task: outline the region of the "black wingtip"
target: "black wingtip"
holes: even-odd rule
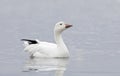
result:
[[[21,39],[21,41],[26,41],[30,44],[36,44],[39,43],[35,40],[25,39]]]
[[[28,41],[28,39],[21,39],[21,41]]]

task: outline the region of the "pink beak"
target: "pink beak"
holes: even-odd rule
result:
[[[73,26],[69,24],[65,24],[65,28],[68,28]]]

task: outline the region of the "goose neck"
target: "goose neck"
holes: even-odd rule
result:
[[[60,52],[58,53],[60,53],[66,57],[69,57],[69,52],[62,38],[62,37],[61,33],[57,32],[53,33],[55,34],[55,40],[58,47],[59,49],[60,47]]]
[[[55,40],[58,45],[62,45],[61,44],[63,45],[64,44],[61,33],[55,33]]]

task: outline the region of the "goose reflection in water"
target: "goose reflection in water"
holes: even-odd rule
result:
[[[34,72],[47,71],[55,71],[55,76],[63,76],[65,69],[66,71],[66,66],[68,63],[68,59],[70,58],[29,58],[26,62],[24,68],[23,72],[24,71],[25,72],[36,71]]]

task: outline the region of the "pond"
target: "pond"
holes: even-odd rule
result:
[[[0,36],[0,50],[1,48],[0,55],[0,76],[119,76],[120,74],[120,19],[120,0],[33,0],[8,0],[1,0],[0,3]],[[53,33],[54,24],[59,21],[63,21],[65,22],[73,25],[73,27],[63,32],[63,38],[69,50],[70,54],[70,58],[66,59],[67,58],[40,58],[30,59],[27,53],[23,51],[24,47],[23,48],[23,44],[24,43],[19,40],[24,38],[33,39],[39,39],[40,41],[44,41],[51,42],[55,43]]]

